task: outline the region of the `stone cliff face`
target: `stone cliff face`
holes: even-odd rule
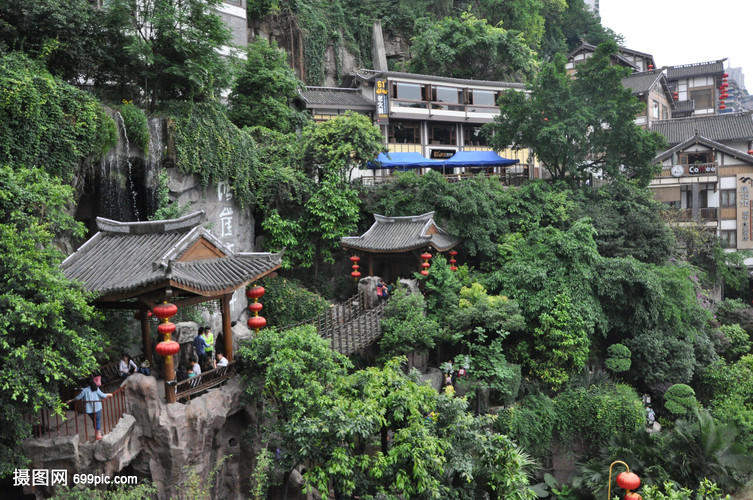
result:
[[[242,433],[249,424],[253,424],[254,415],[240,407],[240,396],[243,391],[238,376],[221,386],[193,399],[187,404],[166,404],[160,394],[157,380],[153,377],[136,374],[125,380],[126,412],[114,429],[101,440],[85,442],[79,436],[51,439],[32,439],[26,442],[24,451],[31,460],[30,469],[64,469],[68,471],[69,484],[74,473],[114,475],[135,474],[141,478],[149,478],[157,488],[159,499],[182,497],[190,471],[194,471],[201,485],[207,485],[213,490],[215,498],[232,499],[245,499],[249,488],[248,480],[255,454],[253,449],[242,442]],[[48,488],[36,487],[35,495],[42,498],[52,493]],[[227,457],[216,474],[212,476],[212,469],[223,457]]]

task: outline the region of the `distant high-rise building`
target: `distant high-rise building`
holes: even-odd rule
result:
[[[599,0],[584,0],[584,2],[598,17],[599,15]]]

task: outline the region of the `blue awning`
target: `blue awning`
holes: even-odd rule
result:
[[[389,168],[391,169],[406,170],[418,168],[429,168],[438,169],[458,167],[485,167],[506,166],[519,163],[519,159],[514,160],[502,158],[493,151],[458,151],[450,158],[446,160],[431,160],[416,152],[390,153],[381,153],[374,162],[368,162],[367,167],[371,169]]]
[[[368,162],[367,167],[371,169],[382,169],[386,168],[404,170],[430,167],[439,163],[438,161],[430,160],[417,152],[394,152],[390,153],[380,153],[375,162]]]
[[[449,167],[458,167],[463,166],[474,167],[483,167],[506,166],[519,163],[519,160],[514,160],[502,158],[495,151],[458,151],[450,158],[442,162]]]

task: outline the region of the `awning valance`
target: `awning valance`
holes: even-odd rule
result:
[[[519,160],[515,160],[503,158],[493,151],[458,151],[450,158],[446,160],[431,160],[416,152],[400,153],[381,153],[374,162],[369,162],[367,166],[371,169],[382,169],[386,168],[402,170],[408,170],[418,168],[429,168],[438,169],[460,167],[502,167],[519,163]]]

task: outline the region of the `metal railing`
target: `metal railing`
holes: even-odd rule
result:
[[[235,375],[235,370],[236,362],[231,360],[226,367],[219,367],[202,373],[198,375],[176,383],[174,386],[176,393],[176,402],[186,402],[190,400],[191,396],[198,394],[211,388],[217,387]]]
[[[37,438],[45,438],[62,437],[76,435],[83,436],[85,440],[89,441],[89,430],[91,426],[91,437],[95,437],[96,429],[90,417],[85,411],[87,402],[82,400],[75,401],[71,400],[65,402],[68,406],[63,415],[57,413],[49,409],[42,409],[35,414],[24,416],[25,420],[31,423],[33,436]],[[121,386],[109,397],[98,401],[102,403],[101,418],[101,433],[106,434],[112,430],[126,411],[126,399],[124,390]],[[88,402],[92,404],[97,402]]]
[[[689,208],[683,209],[673,209],[669,208],[667,212],[672,220],[678,222],[686,222],[693,221],[693,209]],[[710,208],[702,208],[698,209],[699,216],[698,219],[705,221],[715,221],[719,220],[719,207],[712,207]]]

